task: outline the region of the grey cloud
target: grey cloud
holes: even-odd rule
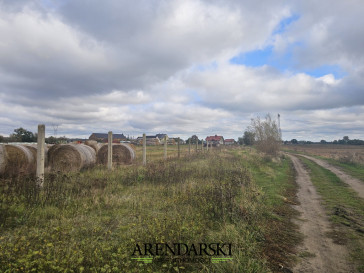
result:
[[[282,34],[283,38],[287,44],[298,42],[303,46],[296,47],[294,53],[293,57],[298,68],[313,68],[325,65],[340,65],[346,70],[355,70],[355,66],[360,65],[364,59],[364,51],[362,46],[364,39],[361,26],[364,24],[364,19],[362,15],[364,11],[364,7],[361,0],[345,1],[308,1],[293,1],[291,7],[292,11],[300,15],[300,19],[287,28],[286,32]]]
[[[364,72],[361,27],[363,8],[360,1],[319,1],[225,1],[219,0],[207,1],[115,1],[53,1],[46,7],[39,1],[0,1],[0,35],[4,38],[0,43],[0,133],[5,134],[20,126],[35,130],[37,123],[46,123],[48,129],[52,123],[60,124],[59,135],[88,136],[90,132],[110,130],[135,134],[143,132],[157,133],[161,132],[184,134],[200,133],[204,135],[218,133],[238,137],[248,124],[252,113],[282,112],[303,121],[298,124],[291,121],[291,128],[282,120],[291,137],[295,136],[294,130],[306,132],[311,136],[322,130],[330,136],[350,129],[359,135],[364,103]],[[277,47],[282,46],[301,41],[305,46],[294,51],[292,57],[299,68],[333,64],[341,65],[348,73],[343,79],[316,79],[304,74],[281,73],[268,66],[255,69],[230,65],[225,62],[238,53],[263,48],[272,42]],[[287,31],[274,37],[272,33],[280,20],[295,13],[301,16],[299,20],[287,27]],[[316,115],[317,123],[304,123],[312,118],[311,114]],[[350,109],[351,115],[342,109]],[[200,66],[208,68],[199,70]]]
[[[202,98],[202,103],[210,107],[220,108],[229,111],[243,112],[244,113],[266,111],[293,110],[306,109],[304,110],[327,109],[341,107],[347,107],[364,104],[364,81],[355,75],[349,76],[341,80],[337,80],[331,75],[327,75],[321,78],[317,79],[305,74],[284,74],[268,67],[254,68],[225,64],[216,69],[191,73],[187,73],[184,77],[186,82],[190,88],[195,89]]]

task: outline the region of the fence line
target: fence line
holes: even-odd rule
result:
[[[38,127],[37,152],[37,161],[36,176],[40,187],[42,187],[44,182],[45,158],[45,125],[41,123]],[[112,131],[108,131],[108,146],[107,167],[108,171],[113,169],[113,151],[112,147],[113,139],[113,135]],[[147,155],[146,134],[143,132],[142,163],[145,167],[147,163]],[[166,160],[168,157],[168,146],[167,135],[164,138],[164,159]],[[180,158],[182,153],[181,150],[181,140],[182,139],[178,138],[177,147],[177,158]],[[206,141],[206,152],[212,149],[212,143],[209,143],[209,141]],[[188,141],[188,151],[187,155],[191,155],[191,138]],[[199,153],[198,144],[199,139],[196,137],[195,149],[195,153]],[[204,152],[204,142],[201,138],[201,152]],[[183,154],[186,155],[186,148],[184,148]],[[224,144],[224,151],[225,149],[225,142]]]

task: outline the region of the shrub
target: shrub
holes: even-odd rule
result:
[[[271,118],[270,114],[267,114],[263,121],[258,117],[251,120],[251,125],[249,128],[250,132],[254,133],[256,146],[258,150],[267,154],[276,156],[279,150],[280,150],[281,142],[279,130],[276,121]]]

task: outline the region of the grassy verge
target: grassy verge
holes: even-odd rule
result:
[[[317,157],[324,160],[335,166],[339,167],[347,173],[354,177],[355,177],[364,182],[364,166],[356,163],[350,162],[343,162],[336,160],[328,158],[322,157]]]
[[[309,169],[311,179],[313,183],[322,197],[328,214],[336,232],[331,234],[335,242],[341,244],[345,244],[348,246],[353,262],[358,265],[359,272],[364,272],[364,200],[357,196],[357,194],[334,174],[330,171],[321,167],[309,160],[301,157],[301,159],[305,166]]]
[[[283,159],[279,162],[266,161],[255,153],[237,149],[224,152],[212,152],[150,163],[145,167],[137,165],[117,169],[111,173],[100,167],[74,174],[47,175],[44,191],[38,190],[33,179],[0,180],[0,272],[264,272],[277,271],[282,265],[289,267],[291,261],[288,257],[298,239],[290,220],[294,212],[288,204],[293,201],[295,189],[292,168],[288,160]],[[146,243],[183,243],[189,245],[203,243],[232,243],[232,261],[213,263],[209,260],[202,262],[182,262],[169,255],[165,261],[158,261],[156,256],[151,264],[131,259],[136,246]]]
[[[267,234],[264,246],[267,257],[276,272],[283,267],[291,267],[294,260],[293,249],[298,243],[302,241],[302,237],[298,232],[297,226],[292,223],[292,218],[297,216],[297,212],[290,206],[296,203],[296,198],[297,186],[295,182],[295,177],[294,168],[291,161],[287,157],[282,157],[279,163],[266,159],[259,161],[260,165],[252,167],[252,172],[258,186],[261,188],[265,195],[263,200],[265,208],[263,220],[263,225]]]

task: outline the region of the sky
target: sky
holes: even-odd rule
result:
[[[160,133],[186,138],[194,134],[204,138],[215,134],[238,139],[256,116],[263,118],[269,113],[275,118],[280,114],[283,140],[292,139],[318,141],[322,139],[329,141],[347,136],[351,139],[364,139],[364,7],[362,0],[283,1],[279,0],[246,1],[240,0],[138,0],[134,1],[118,0],[0,0],[0,135],[7,136],[20,126],[36,133],[38,124],[46,124],[46,136],[88,137],[94,132],[114,132],[136,137],[145,133],[149,135]]]

